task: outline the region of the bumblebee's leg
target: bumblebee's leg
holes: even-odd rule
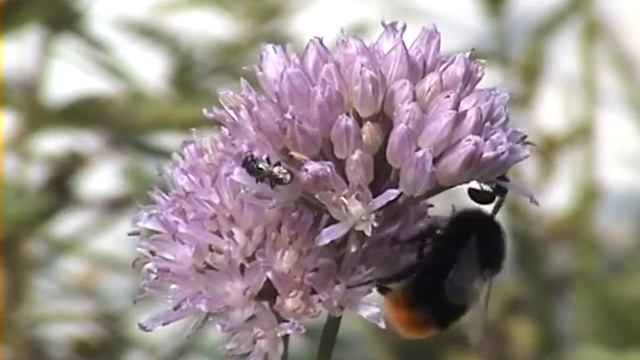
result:
[[[425,242],[420,242],[418,245],[416,253],[416,262],[420,262],[424,258],[425,254]]]
[[[346,287],[351,288],[367,285],[374,283],[378,285],[388,284],[398,282],[411,276],[423,259],[425,255],[425,248],[432,243],[435,236],[439,236],[438,233],[441,229],[437,226],[429,226],[417,236],[410,239],[405,240],[402,245],[419,243],[416,246],[416,260],[414,264],[410,265],[394,274],[381,278],[368,280],[352,285]]]
[[[398,282],[407,278],[411,276],[415,271],[417,264],[414,264],[392,275],[386,277],[364,281],[363,282],[347,286],[348,289],[354,288],[371,284],[376,283],[376,286],[384,286],[387,288],[389,288],[384,285]]]
[[[376,280],[375,282],[379,284],[386,284],[395,283],[405,279],[409,277],[415,273],[416,268],[418,264],[413,264],[398,272],[392,275],[382,278]]]
[[[425,250],[429,245],[433,243],[433,238],[437,236],[440,230],[439,228],[434,226],[426,229],[421,233],[419,237],[407,241],[405,242],[409,244],[413,243],[417,243],[416,250],[416,261],[419,261],[423,259],[425,254]]]
[[[493,185],[493,190],[497,197],[497,202],[495,203],[491,213],[494,217],[497,214],[503,205],[507,195],[508,189],[498,184]],[[497,177],[497,180],[508,182],[509,180],[506,175],[504,175]]]
[[[376,290],[382,295],[385,295],[391,292],[392,290],[391,288],[385,285],[380,284],[376,286]]]

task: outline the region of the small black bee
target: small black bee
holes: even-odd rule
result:
[[[293,174],[278,161],[272,164],[268,156],[258,157],[250,153],[243,158],[241,165],[245,170],[250,175],[255,179],[257,183],[267,182],[270,186],[272,188],[279,185],[285,185],[290,184],[293,178]]]
[[[506,247],[504,233],[501,226],[492,215],[478,209],[465,209],[452,215],[446,224],[435,235],[431,229],[429,234],[418,234],[416,240],[428,243],[415,265],[399,274],[376,282],[378,291],[384,296],[384,312],[387,319],[401,336],[408,339],[418,339],[428,337],[446,329],[461,318],[478,301],[482,287],[501,271],[505,257]],[[394,288],[387,285],[402,280],[401,284]],[[488,299],[488,291],[484,306]]]

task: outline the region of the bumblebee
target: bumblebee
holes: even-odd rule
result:
[[[293,179],[293,174],[278,161],[272,164],[268,156],[258,157],[250,153],[244,157],[241,164],[242,168],[259,183],[267,182],[272,189],[276,186],[286,185],[291,183]]]
[[[479,299],[483,286],[490,283],[491,279],[501,271],[505,258],[506,245],[503,229],[491,214],[478,209],[465,209],[452,215],[446,224],[433,235],[427,234],[418,234],[416,241],[426,241],[420,237],[429,237],[428,243],[415,265],[399,274],[376,282],[378,291],[384,296],[384,313],[388,321],[402,337],[409,339],[425,338],[442,331],[448,328],[466,314]],[[388,286],[404,277],[398,287]],[[485,301],[487,306],[489,291],[487,290]]]

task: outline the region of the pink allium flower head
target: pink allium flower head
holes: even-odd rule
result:
[[[265,45],[255,70],[261,89],[255,89],[243,79],[240,93],[220,92],[220,106],[205,110],[205,115],[221,126],[216,137],[197,137],[184,143],[165,175],[168,187],[151,192],[152,203],[140,210],[133,224],[141,232],[138,249],[142,256],[142,294],[166,300],[169,308],[139,323],[146,332],[188,317],[199,326],[211,323],[229,336],[223,350],[232,355],[244,354],[253,359],[278,359],[283,351],[282,336],[304,332],[304,321],[326,312],[336,316],[349,309],[382,326],[381,308],[365,298],[373,286],[349,287],[361,281],[394,273],[415,259],[415,246],[405,240],[429,224],[427,198],[468,181],[496,182],[511,166],[529,157],[525,134],[510,127],[506,107],[508,96],[502,89],[477,89],[484,67],[467,53],[441,54],[439,33],[434,26],[425,27],[409,47],[403,40],[404,23],[383,23],[384,30],[373,44],[347,34],[339,40],[335,51],[330,51],[318,37],[311,40],[300,55],[280,45]],[[284,184],[261,181],[242,164],[249,154],[292,175]]]

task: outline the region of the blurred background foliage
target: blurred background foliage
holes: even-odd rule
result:
[[[320,13],[318,2],[211,0],[151,0],[123,2],[66,0],[1,0],[5,43],[4,100],[3,104],[5,228],[2,247],[6,272],[3,353],[9,359],[215,359],[218,336],[213,330],[185,337],[185,325],[177,324],[148,335],[139,331],[135,323],[157,304],[132,305],[138,278],[130,263],[135,255],[135,239],[126,237],[130,218],[156,180],[157,168],[169,162],[171,153],[194,128],[206,131],[212,129],[199,110],[216,102],[216,89],[237,87],[240,76],[253,80],[245,67],[257,62],[260,45],[266,42],[289,42],[300,48],[308,35],[325,35],[327,45],[333,43],[341,28],[373,38],[379,18],[407,20],[414,34],[423,23],[434,22],[442,29],[445,46],[458,32],[458,45],[475,49],[476,56],[488,60],[487,83],[501,84],[513,91],[512,120],[529,131],[536,147],[531,161],[514,174],[538,193],[543,206],[536,208],[512,197],[502,217],[509,231],[509,267],[495,284],[487,327],[481,345],[471,348],[462,326],[427,341],[408,342],[349,315],[341,330],[335,359],[640,359],[640,146],[640,118],[639,43],[618,20],[633,1],[560,0],[556,1],[516,0],[451,1],[430,7],[408,0],[374,5],[364,1],[334,1]],[[320,332],[317,323],[303,336],[292,340],[292,358],[310,359]],[[300,34],[308,21],[321,24],[326,34]],[[102,12],[107,3],[120,10],[106,21]]]

